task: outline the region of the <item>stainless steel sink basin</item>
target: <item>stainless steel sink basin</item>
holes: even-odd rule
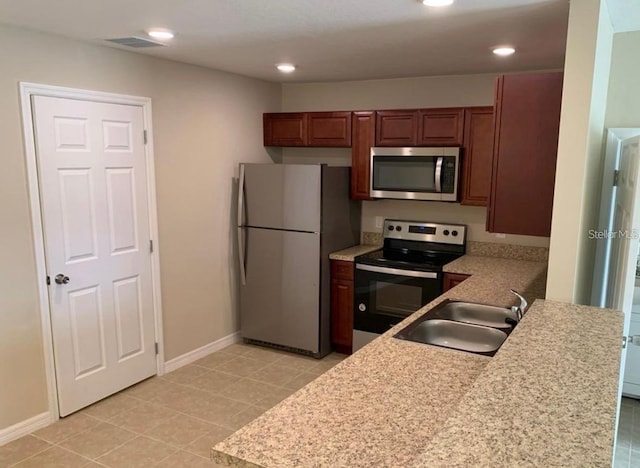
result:
[[[496,306],[458,301],[449,301],[442,304],[436,308],[434,316],[443,319],[503,329],[510,329],[517,321],[516,313],[509,309]]]
[[[499,329],[442,319],[423,320],[414,327],[409,326],[405,335],[402,331],[395,337],[411,341],[446,347],[475,353],[494,354],[507,338],[507,334]]]
[[[504,342],[518,322],[515,311],[503,307],[446,299],[415,321],[408,325],[394,336],[399,339],[456,349],[484,355],[493,356]]]

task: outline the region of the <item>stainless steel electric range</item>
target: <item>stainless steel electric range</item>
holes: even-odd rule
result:
[[[466,247],[466,226],[462,225],[398,220],[384,220],[383,249],[355,257],[355,278],[353,351],[357,350],[437,297],[442,294],[443,282],[442,266],[464,255]]]

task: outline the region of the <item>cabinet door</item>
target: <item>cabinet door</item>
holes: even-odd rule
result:
[[[442,108],[440,109],[425,109],[419,111],[418,120],[418,146],[462,146],[463,140],[464,109],[460,108]]]
[[[313,112],[308,114],[308,146],[319,147],[351,147],[351,112]]]
[[[350,354],[352,346],[353,322],[353,310],[354,282],[343,280],[332,280],[332,303],[331,328],[332,342],[338,351],[343,353]]]
[[[352,119],[353,122],[352,127],[353,132],[352,143],[351,195],[351,198],[355,199],[364,200],[370,199],[370,159],[371,148],[374,144],[375,126],[375,116],[374,112],[354,112]]]
[[[354,296],[354,262],[350,262],[331,260],[331,340],[337,351],[350,355],[352,348],[353,318]]]
[[[493,107],[477,107],[465,109],[464,138],[462,160],[461,197],[461,204],[465,205],[486,206],[489,194],[491,178],[491,170],[493,151]]]
[[[290,146],[294,147],[307,145],[308,121],[308,114],[304,113],[265,113],[263,116],[264,146]]]
[[[487,215],[487,231],[494,232],[540,236],[549,236],[550,232],[558,141],[563,77],[562,73],[504,75],[497,78],[496,90],[494,152],[489,207]]]
[[[444,273],[443,278],[443,293],[451,289],[470,277],[470,275],[455,273]]]
[[[375,138],[376,146],[402,147],[407,146],[416,146],[418,137],[418,110],[400,110],[398,111],[392,110],[390,111],[380,111],[376,112],[376,125]]]

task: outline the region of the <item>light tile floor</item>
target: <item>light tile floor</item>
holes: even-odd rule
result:
[[[621,406],[621,410],[618,428],[618,441],[614,461],[614,468],[640,468],[640,400],[628,398],[623,398]]]
[[[235,344],[162,377],[153,377],[29,435],[0,447],[0,467],[60,467],[64,468],[102,466],[117,468],[150,467],[210,467],[219,466],[208,459],[210,448],[341,361],[345,356],[333,353],[321,360],[243,344]]]

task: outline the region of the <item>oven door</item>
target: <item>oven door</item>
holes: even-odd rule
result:
[[[383,333],[423,306],[439,296],[442,292],[442,278],[440,273],[400,269],[356,263],[355,281],[354,330],[358,330],[373,333]]]

